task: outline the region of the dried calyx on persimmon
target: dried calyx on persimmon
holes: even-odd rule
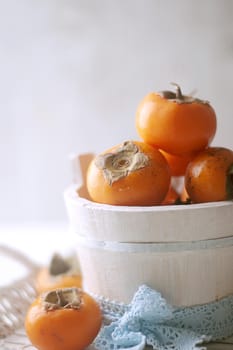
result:
[[[103,171],[104,176],[109,185],[112,185],[116,181],[127,176],[130,173],[147,166],[149,162],[148,156],[142,152],[140,150],[136,144],[132,142],[128,141],[123,143],[117,150],[117,152],[101,154],[95,158],[95,164],[99,169]]]
[[[115,205],[136,206],[141,206],[156,205],[161,203],[167,194],[170,184],[170,169],[166,160],[159,150],[143,142],[137,141],[127,141],[119,145],[117,145],[97,156],[93,159],[89,166],[87,174],[87,189],[92,200],[99,203]]]
[[[41,293],[45,291],[51,290],[55,288],[74,287],[82,287],[82,278],[78,260],[76,256],[73,256],[65,258],[56,252],[52,257],[52,258],[48,267],[44,267],[40,269],[36,277],[35,285],[38,293]]]
[[[71,308],[72,309],[78,309],[81,307],[82,303],[82,293],[81,289],[72,287],[74,288],[69,288],[57,289],[46,292],[41,295],[41,298],[43,303],[44,309],[48,311],[48,310],[65,309]]]
[[[75,287],[52,290],[44,293],[37,297],[30,306],[26,314],[25,321],[25,329],[28,337],[33,345],[40,350],[82,350],[91,344],[99,332],[102,322],[102,315],[100,307],[96,301],[87,293]]]
[[[63,258],[60,254],[56,253],[52,256],[52,258],[49,265],[49,271],[50,275],[55,276],[66,273],[72,269],[72,265],[67,259]]]

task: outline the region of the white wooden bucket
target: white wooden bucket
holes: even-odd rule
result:
[[[85,187],[85,182],[81,184],[79,173],[76,169],[76,183],[68,188],[65,192],[65,201],[71,226],[77,237],[77,250],[83,275],[84,289],[107,298],[128,303],[139,286],[144,283],[160,292],[172,304],[178,306],[189,306],[211,302],[233,293],[233,202],[229,201],[200,204],[144,207],[129,207],[106,205],[95,203],[88,199]],[[85,172],[90,156],[81,157],[81,168],[84,181],[85,179]],[[78,165],[78,157],[74,157],[74,164]]]

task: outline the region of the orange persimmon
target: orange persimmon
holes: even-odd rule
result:
[[[63,258],[60,254],[53,254],[52,258],[48,267],[42,267],[36,276],[35,282],[35,286],[38,293],[40,293],[58,288],[73,287],[82,287],[82,278],[78,262],[76,257],[67,258],[67,259]]]
[[[233,198],[233,151],[223,147],[210,147],[199,153],[188,165],[185,176],[185,188],[192,202],[197,203],[219,201],[227,200]]]
[[[180,88],[177,84],[172,84],[176,86],[176,93],[171,91],[153,92],[149,94],[142,100],[137,109],[136,114],[136,128],[139,135],[144,141],[168,153],[176,155],[191,154],[200,151],[209,146],[216,132],[216,128],[217,124],[215,111],[208,102],[191,96],[183,95]]]
[[[93,159],[88,169],[87,176],[87,189],[92,200],[96,202],[114,205],[133,206],[144,206],[157,205],[161,203],[167,194],[170,184],[170,169],[164,157],[158,150],[143,142],[135,141],[127,141],[104,152]]]
[[[190,201],[190,198],[186,190],[185,186],[183,186],[180,196],[180,200],[182,203],[186,203]]]
[[[30,306],[25,318],[25,329],[28,337],[33,345],[40,350],[82,350],[92,343],[94,339],[97,335],[100,329],[102,321],[101,311],[99,306],[91,296],[77,288],[67,288],[65,289],[58,289],[41,294]]]
[[[172,176],[183,176],[185,173],[187,166],[192,159],[194,158],[195,154],[186,154],[179,156],[172,154],[166,152],[162,150],[159,151],[163,154],[163,155],[167,161],[170,167]]]
[[[179,195],[176,190],[175,190],[173,186],[170,186],[169,190],[165,198],[161,204],[164,205],[172,205],[177,203],[175,202],[179,200]]]

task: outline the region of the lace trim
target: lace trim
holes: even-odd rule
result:
[[[207,348],[197,346],[205,342],[223,339],[233,334],[233,295],[229,296],[218,301],[203,305],[188,307],[183,307],[175,308],[167,303],[165,299],[156,291],[145,285],[141,285],[135,294],[130,304],[119,303],[105,299],[101,297],[96,297],[100,305],[103,312],[105,324],[95,341],[95,348],[102,350],[110,350],[129,349],[138,350],[143,349],[146,345],[150,345],[157,350],[184,350],[205,349]]]

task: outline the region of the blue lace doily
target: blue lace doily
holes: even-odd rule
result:
[[[103,326],[95,341],[95,347],[100,350],[119,350],[123,349],[140,350],[149,345],[158,350],[202,350],[207,348],[197,346],[205,342],[223,339],[233,334],[233,295],[208,304],[197,306],[176,308],[168,304],[161,294],[145,285],[141,285],[135,294],[130,304],[115,303],[108,301],[99,301],[102,308],[105,322],[109,324]]]

